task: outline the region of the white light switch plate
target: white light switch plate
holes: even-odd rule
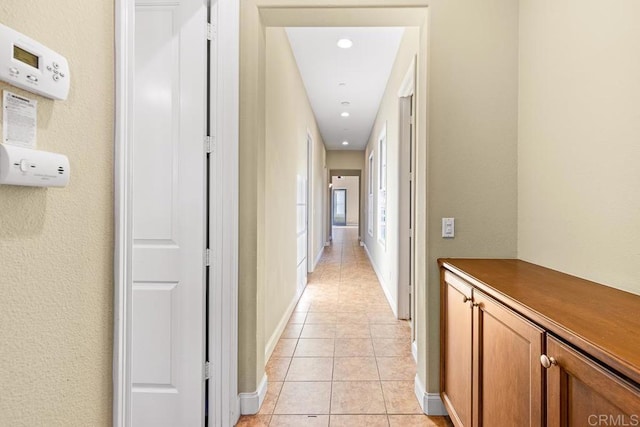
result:
[[[453,218],[442,218],[442,237],[445,238],[454,238],[455,234],[455,219]]]

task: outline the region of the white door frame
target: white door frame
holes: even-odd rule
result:
[[[221,427],[235,425],[240,415],[240,401],[237,390],[238,328],[238,253],[239,159],[239,38],[240,0],[212,0],[212,52],[210,65],[212,102],[210,115],[212,138],[212,145],[210,184],[210,244],[212,255],[210,272],[209,321],[209,359],[211,363],[209,389],[209,426]]]
[[[402,319],[409,319],[411,311],[410,300],[410,293],[415,294],[411,282],[411,274],[407,268],[411,254],[404,244],[410,239],[409,220],[410,215],[415,218],[415,207],[413,213],[408,212],[412,195],[406,182],[409,177],[410,168],[406,143],[406,139],[412,137],[406,134],[404,123],[399,123],[399,177],[399,196],[398,200],[399,206],[398,237],[399,241],[397,293],[398,297],[398,317]],[[415,96],[415,80],[416,60],[414,56],[397,94],[400,108],[400,119],[404,118],[403,110],[403,98]],[[415,321],[415,310],[413,310],[412,327]],[[414,259],[411,264],[415,266],[415,250],[413,250]],[[413,144],[410,139],[408,144]],[[411,204],[415,205],[415,199]],[[415,333],[415,327],[411,328]]]
[[[210,274],[210,304],[211,308],[209,354],[213,366],[209,390],[209,426],[234,425],[240,415],[237,387],[237,313],[238,184],[239,38],[239,0],[213,0],[215,13],[211,14],[215,29],[212,44],[217,55],[212,55],[211,86],[216,96],[212,109],[212,128],[216,132],[213,144],[212,168],[218,173],[209,181],[212,206],[210,244],[213,254],[212,270],[217,274]],[[113,364],[113,425],[117,427],[131,427],[131,308],[132,252],[132,165],[134,66],[135,0],[115,0],[115,84],[114,185],[114,341]],[[218,200],[225,200],[224,206],[215,206]]]
[[[311,274],[314,270],[316,261],[314,252],[313,237],[314,232],[313,221],[314,204],[313,195],[313,154],[314,142],[310,131],[307,128],[306,137],[307,135],[306,142],[307,154],[306,158],[307,166],[307,190],[306,194],[307,200],[307,210],[306,214],[307,228],[307,272]]]

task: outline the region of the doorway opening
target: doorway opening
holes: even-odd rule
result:
[[[360,184],[360,180],[358,176],[333,176],[331,181],[332,197],[332,206],[331,210],[332,226],[353,227],[358,227],[360,211],[360,193],[359,188]]]
[[[290,312],[295,319],[303,318],[299,311],[309,310],[308,301],[296,301],[293,280],[277,280],[277,275],[292,277],[294,251],[291,244],[284,244],[278,231],[294,229],[292,214],[295,200],[292,195],[282,202],[285,210],[274,210],[276,202],[266,195],[262,171],[267,171],[267,178],[283,178],[289,195],[295,187],[295,174],[302,174],[303,155],[300,145],[307,108],[304,99],[297,103],[295,95],[306,87],[310,99],[309,84],[302,85],[290,67],[291,59],[289,44],[296,57],[296,48],[288,37],[290,28],[305,29],[317,27],[341,28],[384,27],[403,27],[413,34],[411,44],[404,52],[417,52],[418,93],[427,93],[426,66],[428,8],[407,5],[378,7],[336,7],[322,1],[316,6],[307,7],[301,2],[282,7],[279,3],[268,0],[255,7],[248,6],[242,23],[251,28],[255,25],[260,31],[245,31],[242,46],[245,53],[242,79],[247,85],[242,93],[241,128],[246,136],[241,165],[241,191],[245,191],[246,207],[251,214],[241,218],[240,240],[251,244],[240,254],[247,271],[242,281],[241,298],[256,315],[241,332],[252,339],[239,351],[243,369],[239,380],[248,400],[260,402],[266,392],[266,384],[273,379],[273,370],[262,366],[277,344],[277,339],[287,326]],[[374,109],[375,127],[367,126],[363,140],[368,149],[363,149],[360,140],[348,133],[357,130],[358,101],[353,97],[363,91],[356,88],[364,80],[356,75],[344,76],[318,71],[318,48],[301,50],[314,55],[307,63],[320,79],[333,76],[326,89],[319,88],[320,95],[332,96],[326,103],[332,108],[327,117],[343,121],[330,128],[338,131],[335,137],[322,129],[323,119],[313,107],[319,126],[311,126],[318,143],[323,141],[327,150],[318,149],[316,158],[326,160],[315,164],[314,180],[320,179],[323,166],[329,170],[321,188],[319,183],[313,187],[317,194],[324,194],[325,202],[316,204],[315,227],[319,221],[331,230],[334,226],[331,220],[333,193],[328,187],[333,176],[349,176],[343,170],[354,170],[363,185],[363,177],[369,173],[374,182],[373,212],[379,213],[379,190],[387,190],[383,215],[374,215],[371,237],[361,230],[369,225],[365,220],[366,202],[359,201],[358,243],[367,245],[363,250],[353,247],[381,267],[375,271],[387,300],[397,316],[397,222],[399,217],[397,188],[398,176],[397,117],[398,113],[397,82],[394,76],[393,103],[386,97],[384,110],[376,113],[380,100],[361,104]],[[419,267],[416,274],[422,287],[416,300],[420,302],[419,365],[430,363],[430,356],[426,352],[432,329],[424,315],[426,268]],[[336,43],[343,35],[332,37],[324,48],[338,58],[332,63],[360,62],[352,58],[363,44],[360,35],[344,36],[353,40],[353,46],[344,48]],[[418,139],[417,166],[426,166],[426,96],[419,96],[416,102],[419,134]],[[426,199],[422,196],[416,209],[420,228],[417,232],[420,266],[426,265]],[[384,122],[388,123],[388,138],[384,154],[380,156],[380,149],[369,143],[371,135],[378,135]],[[420,376],[413,391],[424,410],[429,397],[423,385],[425,375]],[[382,172],[389,180],[386,187],[379,188],[380,175],[378,171],[380,157],[388,159]],[[356,159],[329,155],[338,150],[359,152]],[[316,302],[313,313],[321,307],[333,311],[335,301]],[[309,330],[318,329],[309,325],[307,332],[286,331],[302,339],[310,339]],[[426,176],[420,173],[417,185],[421,195],[426,188]],[[380,244],[378,217],[384,218],[384,244]],[[366,160],[372,149],[374,154],[373,170],[367,171]],[[403,57],[400,81],[410,59],[406,53]],[[267,330],[253,340],[256,330],[264,322]],[[286,258],[287,262],[281,269],[278,263]],[[361,187],[359,194],[361,201],[365,190]],[[345,202],[345,218],[350,210]],[[340,280],[350,278],[340,272]],[[325,253],[333,251],[331,246]]]
[[[329,172],[329,180],[328,184],[329,188],[328,201],[326,207],[328,230],[329,235],[327,239],[328,244],[334,241],[334,228],[344,227],[356,229],[358,241],[362,243],[362,230],[363,222],[361,216],[363,206],[362,193],[362,170],[358,169],[340,169],[342,170],[331,169]]]

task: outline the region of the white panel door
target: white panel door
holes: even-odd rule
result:
[[[136,0],[135,37],[135,99],[133,165],[133,253],[131,397],[132,427],[192,427],[204,425],[205,285],[205,160],[203,144],[206,127],[206,30],[207,9],[203,0]]]

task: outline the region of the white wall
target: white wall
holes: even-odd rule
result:
[[[640,81],[640,3],[636,0],[619,0],[605,4],[592,0],[576,2],[565,0],[520,0],[520,62],[518,164],[518,254],[522,259],[618,288],[640,294]]]
[[[346,210],[347,216],[346,221],[346,225],[351,226],[357,226],[359,223],[359,217],[360,189],[359,178],[354,176],[332,176],[332,190],[343,189],[347,190]]]

